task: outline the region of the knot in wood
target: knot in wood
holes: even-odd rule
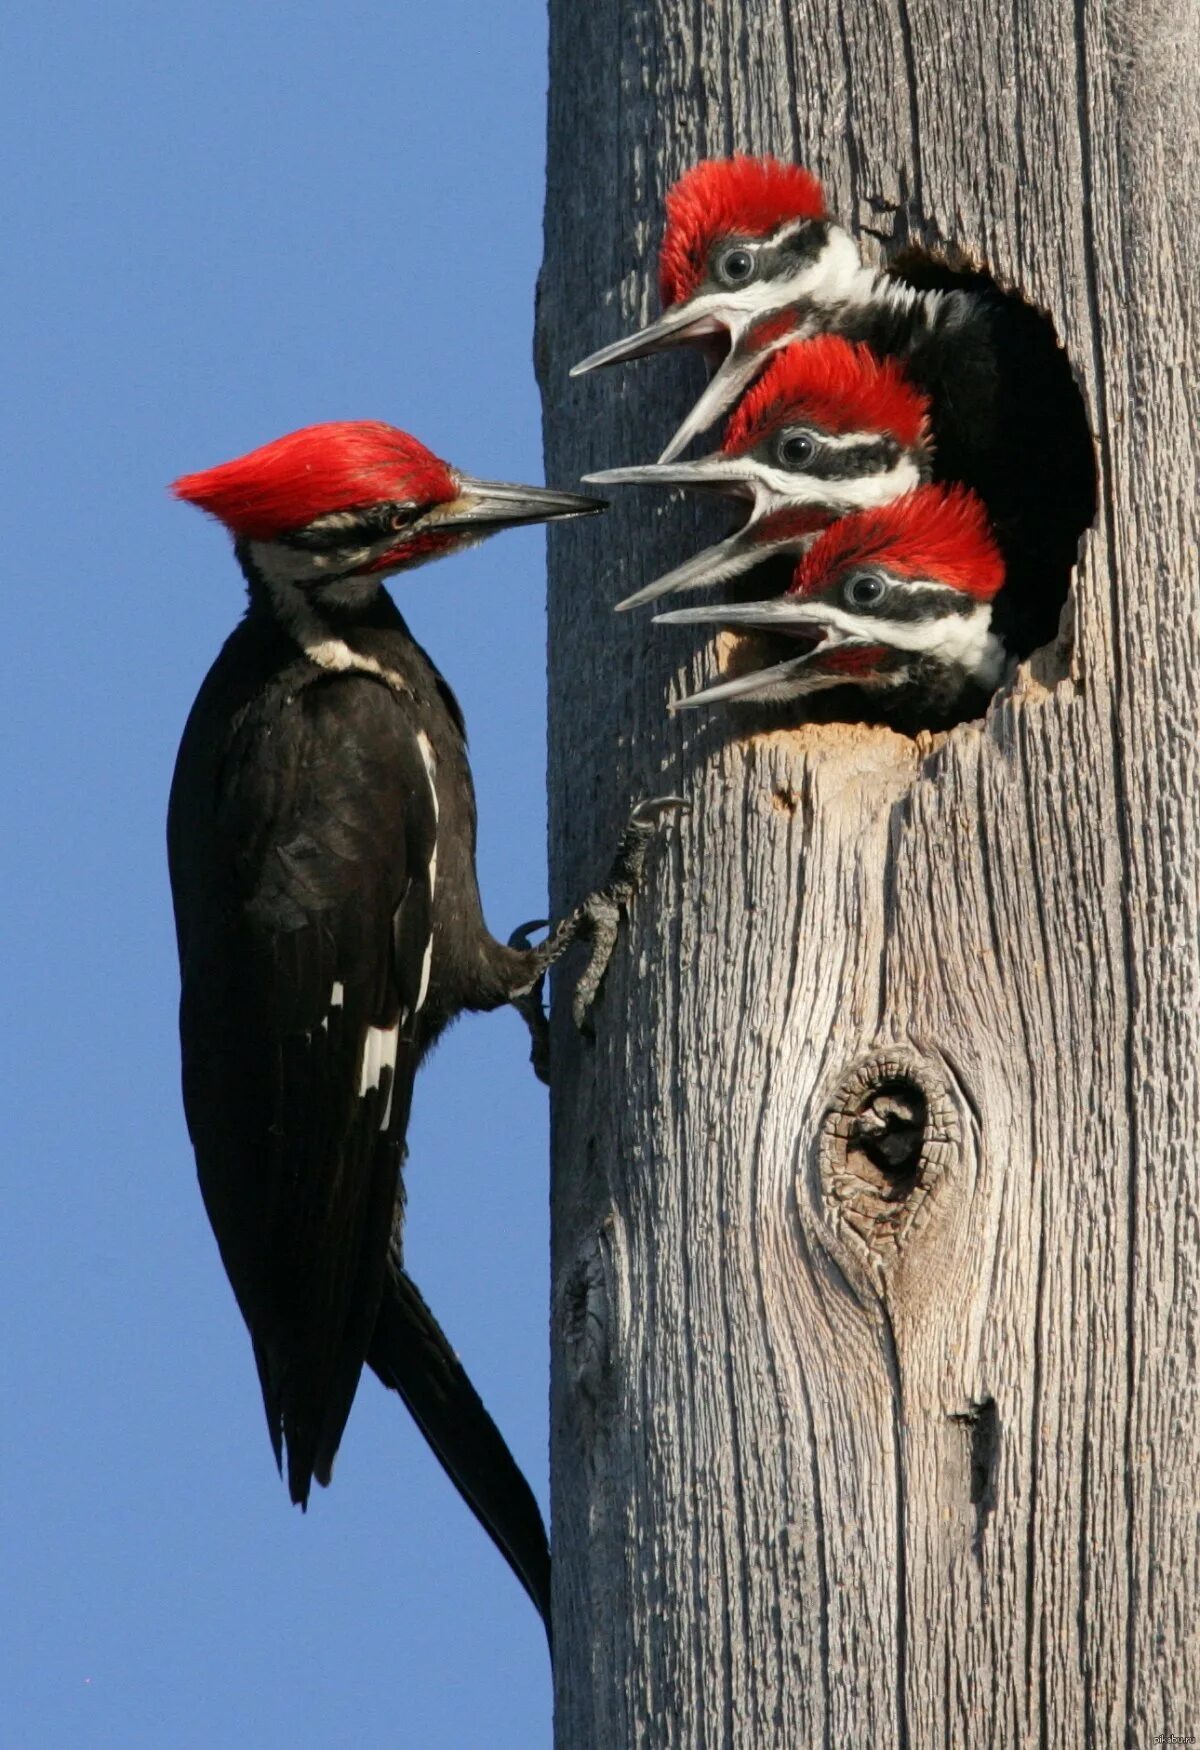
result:
[[[958,1155],[960,1132],[956,1105],[939,1065],[899,1045],[872,1054],[845,1073],[827,1107],[819,1138],[819,1167],[822,1192],[837,1229],[859,1255],[885,1267],[898,1260],[905,1245],[928,1217],[940,1182]]]

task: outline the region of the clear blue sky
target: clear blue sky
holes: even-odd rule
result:
[[[0,1741],[27,1747],[402,1747],[536,1750],[550,1741],[548,1667],[540,1623],[393,1399],[365,1378],[331,1488],[301,1517],[274,1474],[248,1342],[201,1209],[178,1096],[175,954],[163,846],[165,797],[179,732],[198,682],[241,609],[241,587],[221,530],[167,497],[166,483],[313,420],[374,416],[402,425],[472,473],[541,481],[540,423],[529,355],[543,188],[545,29],[542,0],[451,0],[435,5],[114,1],[29,7],[4,27],[2,325],[5,393],[4,984],[2,1307]],[[411,1266],[546,1505],[546,1113],[517,1019],[507,1014],[465,1022],[449,1036],[419,1081],[409,1170]],[[496,932],[544,909],[544,540],[524,530],[396,584],[402,607],[457,689],[470,725],[481,816],[481,881]]]

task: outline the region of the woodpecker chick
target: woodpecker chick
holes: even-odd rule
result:
[[[848,234],[829,219],[822,187],[808,171],[770,159],[742,157],[698,164],[675,184],[666,197],[666,225],[659,260],[659,285],[663,314],[647,327],[592,354],[573,368],[572,376],[683,344],[700,343],[721,362],[699,401],[659,459],[668,463],[729,408],[752,380],[773,349],[829,326],[820,316],[826,304],[841,302],[845,289],[862,270],[857,247]]]
[[[607,470],[587,476],[588,483],[682,485],[731,495],[749,504],[748,520],[733,534],[618,603],[619,612],[673,592],[710,587],[729,580],[781,551],[801,552],[829,522],[853,511],[885,503],[929,480],[933,464],[928,399],[909,383],[898,360],[877,358],[870,348],[830,335],[792,344],[779,352],[733,412],[719,452],[697,460]]]
[[[855,513],[831,525],[801,556],[786,595],[765,601],[669,612],[656,617],[661,623],[714,625],[802,641],[800,653],[753,672],[740,674],[681,701],[686,707],[726,700],[788,700],[836,687],[851,687],[869,694],[889,720],[931,726],[961,717],[964,702],[981,703],[997,686],[1006,665],[1005,651],[992,629],[992,605],[1004,581],[1003,563],[980,500],[964,489],[927,485],[886,505]]]
[[[883,271],[863,265],[851,236],[827,217],[819,187],[807,173],[763,158],[700,163],[669,194],[659,274],[665,310],[658,322],[582,361],[580,371],[688,341],[726,349],[710,381],[660,460],[671,461],[741,395],[776,350],[821,331],[868,343],[877,354],[900,359],[910,380],[930,398],[937,481],[963,483],[983,498],[1004,559],[1008,584],[997,614],[1008,650],[1020,657],[1054,637],[1081,535],[1093,522],[1097,505],[1094,451],[1082,397],[1049,317],[979,268],[964,269],[911,252]]]
[[[448,466],[412,437],[381,422],[342,422],[305,428],[225,465],[176,480],[174,493],[218,518],[231,532],[248,591],[248,609],[207,675],[186,724],[172,785],[167,836],[180,959],[183,1098],[205,1204],[254,1349],[272,1445],[295,1502],[305,1506],[313,1477],[327,1485],[364,1361],[405,1398],[437,1455],[547,1617],[549,1558],[538,1507],[445,1337],[403,1270],[401,1170],[415,1070],[435,1039],[457,1014],[527,999],[549,964],[614,908],[585,902],[537,949],[510,947],[490,936],[483,919],[475,869],[476,811],[461,711],[448,685],[416,642],[383,585],[385,577],[517,525],[591,513],[602,504],[573,493],[478,480]]]

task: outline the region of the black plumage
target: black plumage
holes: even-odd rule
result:
[[[393,427],[344,425],[308,429],[239,461],[177,483],[176,491],[229,523],[249,588],[249,607],[201,686],[183,735],[169,801],[168,850],[180,956],[183,1095],[204,1202],[253,1345],[272,1445],[295,1502],[306,1505],[313,1479],[327,1484],[365,1360],[407,1403],[438,1457],[549,1622],[549,1550],[537,1503],[440,1327],[404,1270],[402,1164],[415,1074],[425,1053],[456,1014],[517,1001],[528,1016],[543,971],[579,933],[610,943],[624,889],[587,900],[538,949],[504,945],[485,926],[475,870],[476,812],[463,723],[455,698],[380,584],[380,576],[509,525],[596,510],[595,500],[460,477]],[[295,504],[306,505],[307,523],[288,523]],[[616,875],[640,867],[641,844]]]
[[[1092,525],[1098,505],[1094,448],[1082,395],[1051,318],[978,266],[911,249],[894,258],[887,275],[921,294],[909,305],[869,304],[839,312],[837,331],[867,341],[877,353],[900,357],[914,383],[930,396],[934,442],[933,480],[966,484],[983,499],[1005,563],[1006,583],[996,602],[992,624],[1009,654],[1021,659],[1055,636],[1082,534]]]

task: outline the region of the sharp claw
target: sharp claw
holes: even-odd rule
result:
[[[681,796],[670,794],[644,800],[635,805],[630,815],[630,824],[642,824],[647,821],[653,822],[660,814],[675,811],[690,813],[690,804]]]
[[[508,946],[523,951],[532,951],[533,945],[529,939],[529,933],[549,928],[549,920],[539,919],[528,921],[518,926],[512,931],[508,940]]]
[[[512,1005],[525,1022],[530,1034],[530,1062],[536,1076],[544,1083],[549,1084],[549,1065],[550,1045],[549,1026],[543,1003],[544,975],[539,977],[530,990],[512,999]]]

